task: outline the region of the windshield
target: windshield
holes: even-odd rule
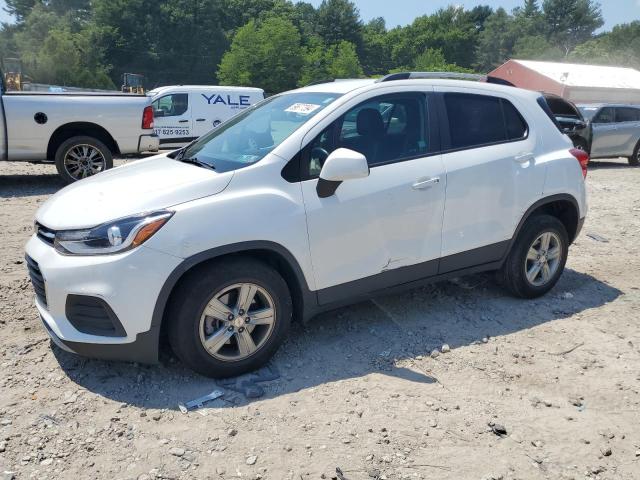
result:
[[[220,172],[235,170],[256,163],[262,159],[300,127],[341,95],[336,93],[291,93],[272,97],[245,111],[202,137],[192,145],[188,146],[178,159],[195,160],[208,164]]]

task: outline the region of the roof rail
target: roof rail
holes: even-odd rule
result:
[[[402,72],[387,75],[376,81],[380,83],[399,80],[424,79],[452,79],[461,80],[484,81],[488,80],[486,75],[456,72]]]
[[[447,79],[464,80],[477,81],[514,87],[514,84],[501,78],[488,75],[456,72],[400,72],[402,73],[389,74],[376,81],[379,82],[385,82],[401,80],[420,79]]]

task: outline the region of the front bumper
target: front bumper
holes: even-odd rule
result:
[[[56,335],[42,315],[41,318],[45,329],[54,344],[65,351],[85,357],[98,359],[136,362],[144,364],[154,364],[158,362],[159,328],[153,328],[146,332],[137,335],[134,342],[123,344],[97,344],[78,342],[63,340]]]
[[[29,258],[36,262],[43,280],[45,293],[36,297],[35,304],[49,334],[55,343],[65,350],[88,357],[151,363],[157,361],[158,342],[160,325],[153,325],[152,321],[158,297],[167,277],[183,260],[143,246],[118,255],[92,256],[65,256],[58,253],[49,245],[34,235],[27,244],[26,251]],[[105,303],[121,325],[122,329],[117,336],[94,334],[81,331],[67,317],[70,298],[75,296],[94,297]]]
[[[144,135],[140,136],[138,146],[138,153],[147,152],[155,152],[159,151],[160,142],[159,137],[155,134],[148,135]]]

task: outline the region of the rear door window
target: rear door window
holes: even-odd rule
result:
[[[514,106],[507,100],[497,97],[473,94],[451,93],[444,93],[444,100],[448,118],[451,145],[451,149],[462,149],[476,147],[521,139],[526,137],[528,131],[527,124]]]
[[[629,107],[616,107],[616,122],[633,122],[640,121],[640,109]]]

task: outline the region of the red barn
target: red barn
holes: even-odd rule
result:
[[[550,62],[519,60],[511,59],[493,71],[489,75],[509,81],[517,87],[550,93],[558,95],[577,104],[600,103],[613,103],[640,104],[640,72],[630,68],[611,67],[590,65]]]

